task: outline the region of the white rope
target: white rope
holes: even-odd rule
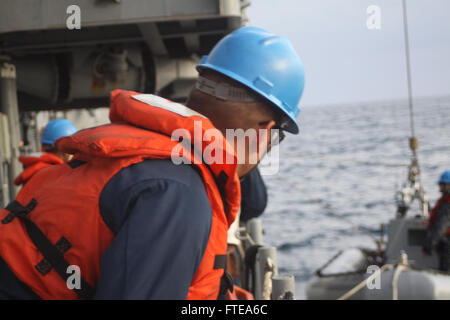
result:
[[[402,251],[399,257],[399,262],[396,268],[393,276],[392,285],[393,292],[392,297],[393,295],[393,300],[398,300],[398,285],[399,277],[401,272],[408,269],[408,257],[406,253],[407,252]]]
[[[251,246],[255,245],[255,241],[252,239],[250,235],[247,231],[245,227],[240,227],[235,233],[236,238],[241,241],[248,241],[248,242],[250,245]]]
[[[393,295],[393,300],[398,300],[398,283],[399,277],[401,272],[407,269],[407,266],[403,265],[398,265],[394,273],[392,283]]]
[[[394,267],[395,266],[391,264],[387,264],[385,265],[384,265],[369,277],[361,282],[346,293],[337,299],[338,300],[346,300],[351,297],[358,292],[363,288],[370,282],[375,278],[380,275],[381,275],[381,273]]]
[[[376,277],[381,275],[381,273],[387,270],[395,268],[394,274],[392,280],[393,300],[398,300],[398,285],[399,277],[401,272],[408,269],[409,265],[408,264],[408,257],[406,253],[402,251],[400,255],[398,265],[388,264],[384,265],[369,277],[361,282],[342,296],[337,299],[340,300],[345,300],[351,297],[358,292],[363,288],[371,281]]]
[[[263,284],[262,296],[262,300],[270,300],[272,291],[272,279],[274,267],[272,260],[273,259],[267,258],[266,262],[265,269]]]
[[[407,69],[407,80],[408,96],[410,115],[410,121],[411,137],[415,137],[414,121],[413,102],[412,92],[411,75],[410,58],[409,47],[408,24],[407,18],[407,14],[406,1],[404,0],[402,1],[403,15],[404,32],[405,46],[406,65]],[[413,150],[413,151],[415,155],[415,150]]]

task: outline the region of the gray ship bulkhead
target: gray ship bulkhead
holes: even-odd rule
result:
[[[220,39],[242,25],[244,3],[239,0],[194,0],[190,1],[176,0],[155,1],[141,0],[102,1],[80,0],[57,0],[27,1],[3,0],[0,4],[0,55],[8,56],[17,69],[17,83],[20,110],[36,110],[83,106],[98,106],[107,104],[110,90],[117,88],[161,94],[175,100],[182,100],[186,95],[196,75],[194,67],[202,55],[207,54]],[[65,24],[70,15],[66,11],[69,5],[79,5],[81,20],[81,30],[69,30]]]

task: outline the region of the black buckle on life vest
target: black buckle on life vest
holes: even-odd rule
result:
[[[3,219],[2,220],[2,224],[7,224],[11,222],[16,217],[24,217],[34,209],[37,204],[37,201],[33,198],[26,206],[22,206],[18,201],[14,200],[8,204],[5,208],[7,210],[11,212]]]
[[[225,295],[229,290],[232,294],[233,293],[234,287],[234,281],[232,276],[226,271],[224,271],[224,273],[222,277],[221,276],[220,291],[220,295]]]
[[[214,264],[213,268],[216,269],[225,269],[226,267],[226,262],[227,256],[225,255],[216,255],[214,260]]]
[[[224,269],[224,273],[222,277],[221,276],[220,291],[220,295],[224,295],[226,294],[228,290],[232,293],[234,289],[234,281],[232,276],[226,270],[226,265],[227,255],[216,255],[214,261],[214,269]]]

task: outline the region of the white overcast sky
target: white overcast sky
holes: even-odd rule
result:
[[[261,27],[290,39],[305,65],[306,85],[301,105],[348,103],[400,99],[407,98],[406,73],[402,11],[402,0],[253,0],[247,10],[251,25]],[[413,92],[414,97],[443,96],[450,96],[450,0],[407,0]],[[369,30],[365,24],[369,15],[365,12],[370,5],[378,5],[381,10],[381,30]]]

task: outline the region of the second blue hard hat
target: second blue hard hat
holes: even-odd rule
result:
[[[450,170],[446,170],[441,176],[438,182],[439,183],[441,183],[450,184]]]
[[[46,144],[54,144],[57,139],[74,134],[77,130],[69,120],[65,119],[54,119],[49,122],[46,126],[42,133],[41,138],[41,143]]]
[[[299,104],[304,88],[304,69],[301,61],[291,44],[286,38],[278,36],[264,29],[255,27],[244,27],[237,30],[220,40],[212,50],[208,56],[204,56],[197,67],[199,71],[203,68],[212,69],[237,81],[259,94],[280,109],[285,116],[282,122],[282,129],[295,134],[299,133],[299,129],[296,118],[300,110]]]

